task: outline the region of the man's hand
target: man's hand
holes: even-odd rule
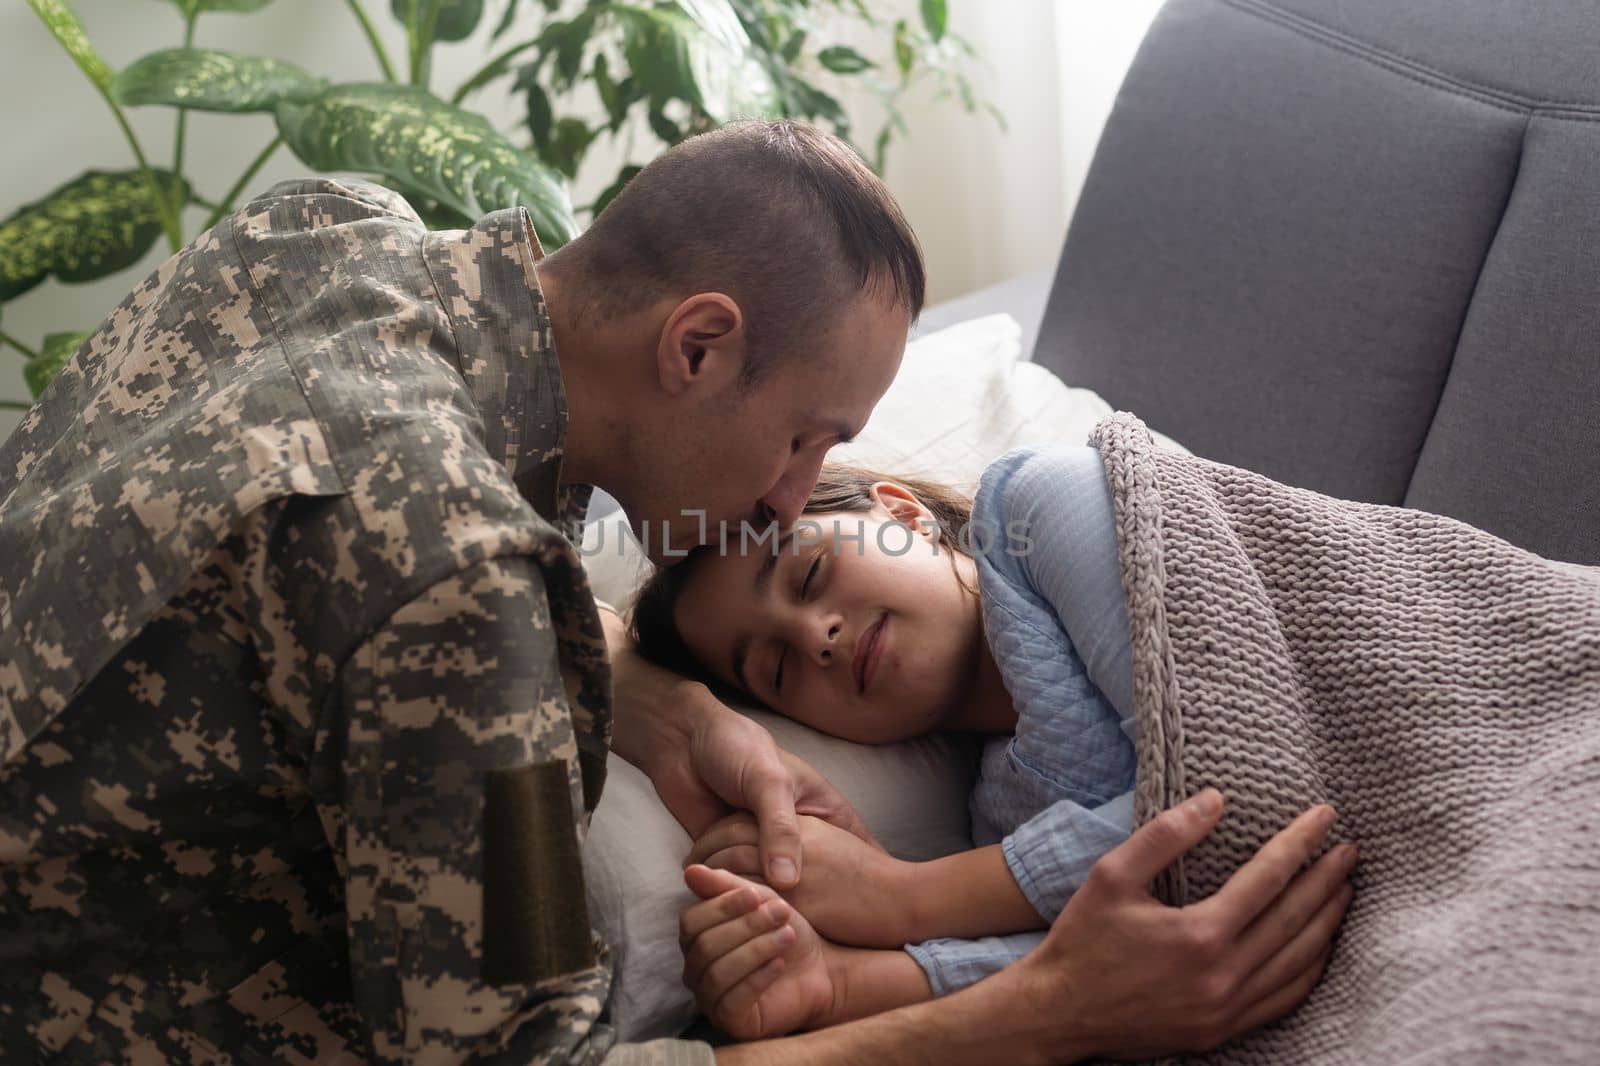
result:
[[[1021,983],[1024,1016],[1033,1018],[1048,1045],[1049,1018],[1070,1019],[1058,1047],[1083,1055],[1140,1059],[1208,1049],[1287,1014],[1304,1000],[1320,976],[1331,951],[1330,942],[1352,897],[1347,878],[1356,860],[1353,846],[1333,848],[1306,871],[1301,869],[1331,828],[1335,813],[1328,807],[1313,808],[1276,836],[1212,897],[1181,909],[1164,906],[1150,896],[1148,885],[1157,873],[1208,836],[1223,810],[1221,794],[1208,790],[1150,822],[1096,864],[1084,886],[1072,898],[1040,947],[1013,967]]]
[[[760,826],[760,854],[767,882],[782,890],[799,883],[803,853],[796,813],[817,816],[876,845],[856,811],[820,774],[798,757],[782,750],[764,728],[720,703],[704,684],[685,679],[640,658],[628,639],[621,619],[611,611],[601,610],[612,660],[615,710],[614,749],[648,775],[665,806],[692,836],[699,836],[733,810],[752,810]]]
[[[845,830],[815,817],[802,816],[798,822],[807,866],[799,883],[782,894],[822,936],[837,943],[862,947],[899,948],[912,938],[903,921],[907,914],[905,883],[915,875],[912,864],[904,863]],[[686,864],[701,864],[751,878],[761,878],[757,825],[750,815],[740,812],[722,819],[696,841]]]

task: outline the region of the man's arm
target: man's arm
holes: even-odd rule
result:
[[[759,824],[761,857],[765,879],[778,888],[789,888],[799,881],[802,850],[796,811],[820,817],[870,842],[872,838],[856,811],[825,779],[801,759],[781,750],[766,729],[722,704],[705,684],[682,677],[641,658],[628,635],[624,621],[605,606],[600,611],[612,664],[614,697],[613,750],[648,775],[666,807],[694,838],[734,809],[753,811]]]
[[[330,845],[343,859],[351,987],[374,1061],[571,1062],[597,1058],[592,1040],[609,976],[595,961],[575,826],[584,809],[577,743],[542,574],[529,558],[489,559],[439,582],[399,609],[348,657],[318,727],[312,783]],[[649,1062],[710,1059],[704,1046],[652,1047]]]
[[[1313,808],[1273,839],[1213,897],[1183,908],[1164,907],[1148,893],[1151,878],[1210,834],[1222,812],[1221,796],[1209,790],[1151,821],[1099,862],[1038,949],[1005,971],[942,999],[802,1036],[717,1049],[717,1061],[724,1066],[798,1066],[806,1064],[1020,1063],[1064,1063],[1088,1057],[1148,1058],[1210,1049],[1288,1013],[1307,997],[1326,964],[1333,935],[1349,903],[1354,851],[1346,846],[1329,851],[1307,870],[1301,870],[1332,826],[1332,810]]]

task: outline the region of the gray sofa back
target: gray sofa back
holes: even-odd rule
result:
[[[1457,517],[1549,557],[1600,564],[1600,2],[1571,0],[1169,0],[1137,54],[1104,133],[1063,251],[1034,357],[1072,384],[1088,386],[1209,457],[1338,496],[1417,507]]]

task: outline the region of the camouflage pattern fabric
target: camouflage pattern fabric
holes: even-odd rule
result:
[[[706,1046],[665,1042],[615,1050],[601,1017],[611,978],[606,948],[588,930],[577,847],[601,788],[610,724],[610,676],[599,619],[574,544],[589,490],[560,486],[566,406],[535,264],[540,253],[522,209],[494,213],[466,232],[428,233],[400,197],[364,183],[315,180],[279,185],[163,264],[112,312],[0,450],[0,1045],[6,1057],[92,1062],[284,1061],[711,1062]]]

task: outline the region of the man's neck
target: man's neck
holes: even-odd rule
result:
[[[564,281],[558,270],[552,268],[552,256],[539,261],[536,269],[552,334],[566,400],[567,428],[560,479],[562,484],[605,484],[606,477],[599,441],[604,434],[606,418],[591,380],[591,373],[597,366],[593,343],[570,313],[571,303]]]

